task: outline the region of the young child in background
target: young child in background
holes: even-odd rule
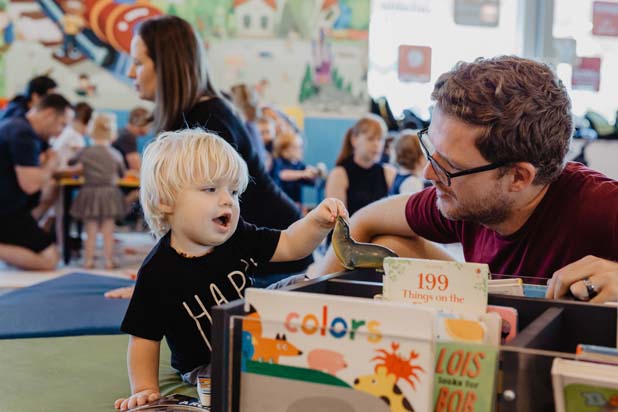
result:
[[[272,159],[274,147],[275,131],[275,125],[273,121],[268,118],[264,117],[258,117],[255,122],[261,136],[265,152],[264,153],[264,164],[267,171],[270,171],[272,168]]]
[[[326,199],[304,218],[297,221],[284,231],[256,227],[240,218],[239,199],[249,180],[246,163],[231,145],[216,135],[197,129],[161,133],[144,151],[141,175],[141,201],[148,225],[159,240],[140,268],[134,293],[120,329],[130,335],[127,360],[132,393],[129,399],[116,399],[115,408],[125,410],[159,398],[158,370],[161,339],[165,337],[172,353],[171,363],[186,382],[195,385],[197,376],[209,373],[211,357],[211,307],[243,297],[244,289],[252,284],[250,276],[258,265],[270,261],[285,261],[299,259],[311,253],[334,226],[337,215],[347,215],[343,204],[335,199]]]
[[[61,175],[67,177],[81,174],[81,170],[79,166],[68,167],[68,162],[72,158],[82,149],[86,146],[86,141],[85,136],[93,111],[92,106],[85,102],[79,102],[74,107],[75,114],[71,123],[65,127],[61,134],[53,141],[52,145],[53,149],[57,152],[59,160],[59,171]],[[55,221],[56,243],[61,250],[66,240],[63,237],[63,226],[64,200],[63,196],[57,195],[54,207]]]
[[[308,166],[302,161],[303,157],[303,141],[299,135],[292,133],[284,133],[277,136],[274,143],[273,160],[271,175],[273,179],[290,198],[302,209],[302,185],[314,185],[317,178],[321,176],[322,172],[317,168],[312,166]]]
[[[126,212],[123,196],[116,184],[117,178],[123,176],[125,172],[124,160],[119,152],[110,146],[115,134],[114,120],[109,114],[99,113],[94,116],[89,134],[95,143],[91,146],[85,148],[68,163],[72,164],[79,163],[83,168],[84,184],[73,204],[70,211],[72,216],[84,222],[87,238],[85,244],[84,268],[94,268],[94,256],[97,232],[101,232],[103,236],[105,265],[106,270],[116,267],[113,255],[115,220],[123,217]]]
[[[394,149],[396,162],[399,167],[392,186],[389,191],[389,195],[405,193],[416,193],[424,188],[424,181],[422,177],[423,170],[427,162],[423,154],[418,137],[413,130],[406,129],[401,131],[399,136],[396,141]]]
[[[75,115],[70,125],[67,125],[60,135],[53,141],[52,146],[57,153],[59,158],[59,168],[64,169],[68,167],[68,161],[76,155],[82,148],[86,146],[85,136],[93,111],[92,106],[85,102],[79,102],[74,107]]]
[[[347,131],[342,148],[336,161],[336,167],[331,171],[326,184],[326,196],[341,199],[352,215],[358,210],[370,203],[387,196],[389,189],[393,182],[396,172],[395,168],[389,164],[380,163],[387,133],[387,128],[382,118],[373,114],[366,114]]]

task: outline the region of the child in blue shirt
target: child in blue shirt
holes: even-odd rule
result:
[[[274,157],[271,172],[273,179],[290,198],[302,209],[302,186],[313,186],[321,174],[320,170],[316,167],[308,166],[302,161],[303,157],[303,143],[301,137],[294,133],[281,133],[276,138],[274,144]]]

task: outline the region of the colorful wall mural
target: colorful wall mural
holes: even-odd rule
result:
[[[177,15],[190,21],[200,34],[207,48],[210,70],[219,88],[228,89],[233,85],[243,83],[256,86],[264,101],[286,107],[301,106],[308,115],[326,113],[350,115],[365,111],[367,107],[367,53],[370,0],[57,0],[0,0],[0,96],[9,97],[21,90],[30,77],[47,72],[59,82],[61,91],[72,99],[85,98],[97,107],[123,110],[139,104],[126,73],[130,64],[129,47],[134,30],[145,19],[161,14]]]

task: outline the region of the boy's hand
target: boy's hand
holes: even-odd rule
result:
[[[338,216],[348,217],[348,213],[346,207],[339,199],[333,198],[326,198],[315,208],[310,213],[312,218],[320,227],[328,229],[333,228],[335,225],[337,215]]]
[[[315,179],[318,175],[318,170],[315,168],[311,166],[307,166],[305,170],[305,178],[310,179]]]
[[[152,402],[160,398],[160,394],[158,389],[146,389],[136,393],[126,399],[122,398],[116,400],[114,404],[116,410],[124,411],[133,408],[137,406],[141,406],[147,403]]]

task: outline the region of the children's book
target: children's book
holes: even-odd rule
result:
[[[465,411],[492,412],[496,401],[495,386],[497,368],[498,350],[497,346],[475,344],[453,341],[439,341],[437,345],[434,388],[434,412]]]
[[[383,263],[385,274],[383,282],[383,296],[385,300],[413,303],[435,308],[441,311],[452,313],[481,315],[486,312],[488,293],[489,266],[485,264],[468,263],[432,260],[386,257]]]
[[[173,394],[171,395],[165,396],[153,402],[130,409],[128,412],[140,411],[157,412],[199,412],[210,411],[210,408],[203,406],[198,399],[179,394]]]
[[[518,278],[510,278],[508,279],[490,279],[488,282],[488,289],[490,294],[499,294],[515,296],[524,296],[524,285],[522,279]]]
[[[593,345],[579,344],[576,350],[577,360],[586,360],[594,362],[613,364],[618,365],[618,348],[613,348]]]
[[[524,283],[524,279],[520,278],[506,278],[502,279],[490,279],[488,283],[489,294],[499,294],[515,296],[524,296],[532,298],[545,298],[545,294],[547,290],[547,285],[543,284],[530,283]],[[526,280],[533,282],[539,282],[540,280],[535,278],[527,277]]]
[[[439,313],[436,316],[435,336],[437,340],[444,341],[456,341],[474,343],[486,343],[488,340],[488,328],[486,324],[476,319],[466,319],[457,314]]]
[[[546,295],[547,289],[547,285],[531,284],[524,284],[523,287],[524,292],[524,296],[532,298],[537,298],[544,299]]]
[[[555,358],[551,370],[556,412],[601,412],[618,410],[618,366]]]
[[[349,297],[251,288],[246,290],[246,308],[256,311],[243,318],[240,410],[254,412],[280,410],[308,410],[401,411],[407,410],[428,411],[432,409],[434,354],[434,310],[414,305]]]
[[[487,344],[496,346],[500,345],[500,336],[502,320],[497,313],[486,313],[479,316],[467,316],[456,314],[451,314],[443,312],[439,312],[436,316],[435,333],[435,339],[442,341],[455,341],[471,343]]]
[[[514,339],[518,332],[518,313],[517,309],[511,307],[492,305],[488,305],[487,310],[490,313],[496,313],[502,318],[500,336],[502,345],[503,344],[507,343]]]
[[[487,335],[484,343],[497,347],[501,344],[502,328],[503,320],[498,313],[492,312],[488,312],[479,316],[479,321],[486,325],[487,329]]]

